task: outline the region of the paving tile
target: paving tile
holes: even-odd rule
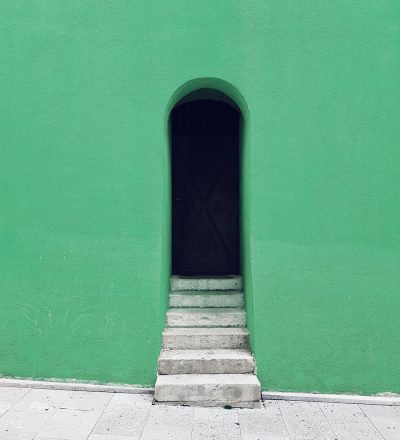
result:
[[[110,401],[110,405],[121,405],[119,404],[128,405],[144,405],[151,406],[153,399],[153,395],[147,394],[142,394],[116,393],[111,395],[113,396]]]
[[[336,437],[318,403],[302,402],[295,402],[279,401],[278,404],[291,440],[312,440],[316,439],[323,440],[335,440]]]
[[[189,436],[192,440],[241,440],[241,433],[239,423],[235,424],[225,424],[222,422],[213,422],[208,424],[206,423],[196,423],[194,424],[191,437]]]
[[[13,411],[21,411],[23,412],[28,411],[39,412],[48,411],[53,412],[57,410],[63,402],[71,393],[67,391],[57,390],[33,389],[21,398],[13,407]]]
[[[0,416],[13,407],[15,403],[19,401],[22,397],[28,394],[30,390],[27,388],[4,387],[0,387]]]
[[[194,408],[194,412],[193,419],[194,421],[203,422],[207,423],[216,421],[217,422],[237,423],[239,421],[237,409],[209,408]]]
[[[33,438],[51,417],[53,412],[47,411],[42,412],[30,411],[16,411],[10,410],[0,418],[0,440],[32,440]]]
[[[359,407],[355,404],[327,403],[321,403],[320,405],[326,417],[328,422],[335,433],[338,440],[382,440],[382,436],[377,431],[370,421]]]
[[[237,410],[233,409],[229,410],[218,408],[194,408],[194,417],[192,435],[192,440],[204,440],[208,439],[219,440],[241,440],[239,421]]]
[[[64,409],[75,410],[90,411],[103,410],[107,405],[113,397],[113,393],[97,392],[74,391],[69,393],[69,395],[64,401],[61,408]]]
[[[241,438],[240,428],[238,425],[234,426],[227,426],[222,423],[215,422],[210,424],[202,423],[196,423],[193,427],[191,439],[194,440],[240,440]]]
[[[93,434],[111,435],[118,436],[130,436],[136,439],[140,437],[150,410],[151,404],[149,401],[141,400],[137,398],[133,399],[127,399],[113,398],[110,403],[101,416],[96,425],[93,431]],[[126,403],[118,403],[123,401]]]
[[[375,427],[381,434],[385,440],[400,440],[400,406],[389,406],[367,405],[358,405],[361,409]]]
[[[268,401],[264,403],[265,407],[261,409],[238,409],[239,420],[242,438],[244,440],[289,440],[289,436],[286,429],[277,401]]]
[[[400,407],[369,405],[274,401],[266,401],[262,409],[246,409],[198,408],[175,406],[152,405],[152,395],[46,390],[34,389],[34,390],[3,387],[0,391],[0,407],[6,412],[0,413],[0,440],[184,440],[303,440],[400,440]]]
[[[182,440],[191,439],[192,428],[193,424],[193,418],[194,408],[190,407],[174,406],[161,406],[152,406],[144,428],[141,440],[175,440],[177,439]]]
[[[86,440],[94,427],[103,409],[91,410],[84,410],[62,409],[60,408],[47,423],[43,426],[35,440],[48,440],[52,439],[69,440]]]
[[[111,435],[95,434],[91,434],[88,438],[87,440],[135,440],[139,437],[127,436]]]

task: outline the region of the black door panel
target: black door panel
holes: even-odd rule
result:
[[[182,105],[173,111],[171,123],[172,159],[172,270],[175,275],[219,275],[238,274],[240,265],[239,250],[239,142],[238,129],[239,117],[238,112],[227,104],[214,101],[196,101]]]

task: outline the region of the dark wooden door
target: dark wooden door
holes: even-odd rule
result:
[[[196,112],[188,112],[177,119],[187,128],[180,129],[172,124],[172,270],[175,275],[223,275],[238,274],[240,265],[239,250],[239,156],[238,117],[237,112],[226,104],[221,103],[224,110],[228,111],[230,119],[221,112],[221,106],[213,107],[208,113],[203,101],[200,117]],[[221,118],[222,127],[218,127],[218,118]],[[200,124],[198,118],[203,118]]]

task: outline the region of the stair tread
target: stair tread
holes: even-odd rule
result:
[[[242,289],[242,277],[237,275],[226,276],[218,277],[191,277],[179,276],[175,275],[171,277],[171,291],[182,290],[194,290],[198,291],[217,290],[223,290]]]
[[[240,335],[248,336],[249,334],[247,328],[239,327],[201,327],[197,328],[191,327],[166,327],[163,332],[164,335],[172,335],[199,336],[210,336],[237,335],[242,336]]]
[[[168,313],[189,314],[211,314],[215,315],[222,314],[241,314],[246,313],[244,309],[240,307],[236,307],[228,308],[229,307],[201,308],[196,307],[178,308],[173,307],[168,310],[167,314]]]
[[[215,386],[236,385],[254,385],[259,386],[260,382],[255,374],[250,373],[248,374],[187,374],[165,375],[158,375],[156,383],[156,387],[161,385],[172,385],[176,386],[195,385],[211,385]]]
[[[194,290],[190,291],[182,291],[170,292],[169,301],[170,308],[230,308],[228,309],[242,307],[244,303],[244,297],[243,292],[239,290],[213,291],[197,291]]]
[[[227,295],[225,296],[234,295],[243,295],[243,291],[241,290],[177,290],[171,292],[170,295],[208,295],[212,296],[219,295]]]
[[[234,360],[241,359],[245,359],[254,360],[249,350],[243,349],[200,349],[196,350],[186,349],[177,349],[167,350],[163,349],[160,354],[160,360],[171,360],[175,359],[180,360],[198,360],[221,359],[230,359]]]
[[[170,327],[244,327],[246,323],[246,313],[244,309],[237,307],[221,307],[210,308],[194,307],[188,308],[170,308],[167,313],[167,326]]]

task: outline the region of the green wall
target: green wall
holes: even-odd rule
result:
[[[244,202],[244,272],[252,342],[263,389],[302,391],[375,393],[385,391],[400,392],[400,198],[400,3],[396,0],[280,0],[254,0],[194,1],[3,0],[0,4],[0,373],[6,376],[74,379],[154,385],[168,291],[169,261],[169,186],[167,118],[169,109],[187,82],[199,78],[219,78],[208,83],[225,85],[229,94],[246,108],[243,160]]]

